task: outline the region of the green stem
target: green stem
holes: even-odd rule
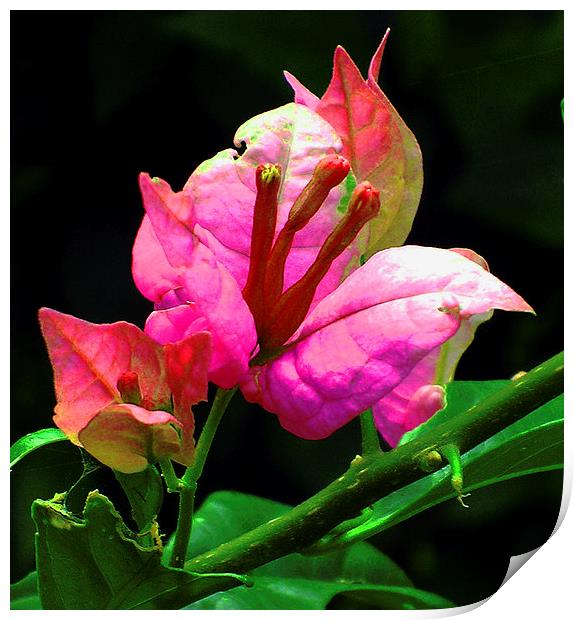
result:
[[[196,484],[202,473],[212,442],[222,417],[225,412],[230,401],[238,388],[226,390],[219,388],[217,392],[209,414],[196,447],[194,463],[186,471],[182,479],[183,484]]]
[[[361,433],[362,441],[362,456],[365,456],[377,453],[381,451],[378,432],[375,426],[373,414],[371,409],[370,409],[360,414]]]
[[[468,506],[464,503],[463,498],[470,494],[463,494],[463,470],[460,451],[456,444],[447,444],[440,447],[439,451],[448,462],[451,468],[451,484],[457,495],[458,500],[462,506],[468,508]]]
[[[177,476],[173,467],[173,465],[170,459],[159,460],[159,463],[166,486],[169,493],[178,492],[181,486],[181,481]]]
[[[563,354],[559,354],[528,373],[523,377],[498,391],[471,409],[472,415],[445,421],[424,435],[388,452],[367,456],[354,462],[346,473],[315,495],[287,513],[185,563],[186,570],[197,572],[226,572],[243,573],[280,557],[308,547],[332,530],[341,521],[352,518],[363,509],[390,493],[423,477],[426,473],[421,466],[421,455],[445,445],[456,444],[461,452],[466,452],[563,392]]]
[[[373,510],[371,507],[363,509],[358,517],[343,522],[337,526],[326,535],[305,549],[298,551],[303,555],[313,556],[326,554],[338,549],[342,546],[347,546],[346,542],[341,545],[341,541],[346,541],[349,537],[353,537],[357,531],[361,531],[372,520]]]
[[[178,517],[174,540],[173,549],[170,561],[170,565],[177,568],[183,567],[191,534],[196,490],[198,481],[202,473],[213,440],[222,417],[229,403],[237,388],[226,390],[219,388],[216,394],[215,398],[196,447],[194,463],[187,469],[179,483],[180,500]]]
[[[191,533],[191,525],[193,517],[196,486],[182,485],[180,489],[178,517],[172,552],[170,560],[170,566],[177,568],[182,568],[184,564]]]

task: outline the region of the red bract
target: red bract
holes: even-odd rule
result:
[[[193,462],[194,450],[192,405],[207,398],[207,371],[211,349],[211,335],[206,332],[199,332],[179,342],[162,346],[147,336],[137,327],[125,322],[98,325],[43,307],[38,314],[54,372],[57,403],[53,420],[73,443],[83,447],[101,462],[123,473],[133,473],[145,469],[148,463],[169,457],[187,466]]]

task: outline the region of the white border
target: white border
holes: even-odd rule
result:
[[[567,387],[566,396],[566,444],[565,483],[560,523],[556,532],[504,586],[484,603],[453,610],[420,611],[328,612],[297,612],[299,617],[317,613],[342,616],[372,615],[403,619],[414,614],[417,618],[430,617],[436,618],[468,613],[476,620],[498,616],[518,617],[522,620],[545,618],[560,619],[570,616],[572,605],[572,569],[569,556],[574,548],[574,517],[566,509],[572,488],[573,436],[574,425],[571,419],[570,391]],[[265,2],[235,2],[211,0],[209,9],[292,10],[323,9],[332,10],[349,9],[349,2],[328,1],[290,0],[289,4]],[[414,9],[461,10],[461,2],[439,2],[432,5],[422,2],[382,3],[377,0],[352,4],[352,10],[410,10]],[[206,8],[205,3],[173,1],[162,7],[154,2],[130,2],[114,3],[102,1],[90,6],[83,4],[82,9],[147,9],[200,10]],[[523,1],[519,3],[481,2],[465,3],[464,10],[565,10],[565,3]],[[8,182],[4,190],[4,207],[0,210],[2,242],[0,246],[3,290],[9,290],[9,212],[7,207],[10,203]],[[4,389],[1,394],[8,395],[9,358],[8,303],[2,305],[2,338],[1,375]],[[4,86],[9,85],[9,12],[4,10],[0,21],[1,65]],[[571,274],[574,261],[574,251],[570,238],[573,208],[569,183],[565,182],[566,272]],[[1,136],[5,160],[3,170],[9,171],[9,98],[4,94],[0,99],[4,121]],[[196,612],[193,618],[214,617],[224,613],[248,619],[253,616],[253,611],[219,612]],[[41,2],[13,2],[9,8],[13,10],[46,10],[46,4]],[[568,169],[571,162],[570,152],[574,143],[574,134],[565,123],[565,162]],[[569,11],[565,11],[565,47],[566,67],[571,66],[569,62]],[[572,338],[572,330],[567,322],[565,329],[567,356],[567,378],[572,359],[569,349]],[[9,608],[8,567],[5,562],[3,583],[4,609]],[[566,316],[573,316],[571,284],[566,289]],[[62,10],[79,8],[70,2],[51,3],[50,9]],[[4,509],[2,516],[4,533],[9,531],[8,517]],[[66,612],[56,611],[43,611],[44,617],[57,617]],[[7,485],[8,469],[5,465],[1,479],[3,485]],[[81,615],[91,617],[102,612],[83,611]],[[173,618],[173,611],[153,614]],[[18,617],[37,613],[32,611],[20,611]],[[572,93],[565,93],[565,102],[572,101]],[[293,611],[274,611],[273,614],[286,615]],[[263,610],[255,614],[269,614]],[[8,486],[3,486],[6,496]]]

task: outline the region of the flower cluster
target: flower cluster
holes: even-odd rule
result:
[[[54,421],[72,442],[83,447],[102,462],[121,472],[132,473],[143,470],[149,463],[169,457],[185,465],[193,463],[194,450],[192,405],[207,398],[207,367],[211,353],[211,337],[209,333],[199,332],[175,344],[160,346],[135,326],[125,322],[97,325],[43,307],[38,314],[54,370],[57,401]]]
[[[193,458],[193,404],[206,397],[207,380],[225,389],[239,386],[246,399],[277,415],[283,427],[301,438],[322,439],[371,407],[378,430],[391,445],[444,406],[444,388],[479,324],[491,317],[493,310],[533,311],[523,299],[489,272],[487,263],[472,250],[401,246],[410,230],[422,189],[422,158],[416,140],[376,83],[387,36],[372,58],[366,81],[345,50],[336,49],[332,80],[320,99],[287,73],[296,101],[254,117],[239,128],[233,142],[246,147],[242,155],[228,148],[201,164],[178,193],[164,181],[141,173],[140,186],[146,212],[133,248],[133,277],[141,293],[155,304],[144,331],[125,323],[97,326],[44,308],[40,316],[56,376],[56,423],[70,437],[105,463],[121,471],[144,469],[146,462],[168,457],[187,465]]]

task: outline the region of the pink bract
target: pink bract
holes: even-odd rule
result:
[[[276,359],[264,366],[251,368],[250,379],[243,381],[242,388],[246,397],[278,415],[282,425],[296,435],[309,439],[324,438],[370,407],[374,407],[377,427],[393,446],[408,428],[406,423],[396,432],[387,430],[387,421],[415,419],[409,408],[410,401],[421,387],[434,383],[442,345],[448,341],[452,346],[449,360],[443,360],[443,365],[451,373],[462,352],[470,342],[477,326],[494,309],[532,312],[530,306],[510,288],[476,263],[456,252],[416,246],[405,246],[379,252],[344,281],[337,290],[319,303],[303,323],[287,349]],[[424,405],[421,417],[431,416],[437,403],[436,393],[417,395]]]
[[[192,464],[194,452],[194,421],[191,405],[207,398],[207,374],[211,345],[210,333],[199,332],[175,344],[161,346],[135,326],[125,322],[98,325],[43,307],[38,314],[54,371],[57,404],[53,420],[72,442],[83,447],[106,465],[125,473],[141,471],[151,462],[168,457],[186,465]]]
[[[166,182],[141,174],[140,185],[147,214],[138,233],[133,253],[133,272],[136,283],[143,294],[155,303],[156,311],[151,314],[144,330],[161,344],[178,342],[198,331],[207,330],[212,334],[212,356],[209,369],[209,379],[224,388],[232,387],[246,370],[256,342],[255,326],[238,284],[225,264],[218,259],[212,250],[201,242],[194,232],[194,222],[173,208],[174,203],[179,205],[189,200],[182,192],[173,193]]]
[[[467,317],[462,321],[457,333],[440,347],[435,349],[421,360],[394,390],[372,406],[373,413],[376,425],[380,433],[391,446],[395,446],[406,432],[416,427],[427,420],[446,405],[444,386],[452,380],[458,363],[462,355],[474,339],[474,334],[478,326],[492,317],[493,310]],[[488,265],[484,258],[467,248],[454,248],[449,250],[467,258],[483,269],[489,271]],[[513,309],[532,312],[528,305],[518,305]],[[452,298],[446,305],[450,304],[450,308],[456,309],[457,301]]]

